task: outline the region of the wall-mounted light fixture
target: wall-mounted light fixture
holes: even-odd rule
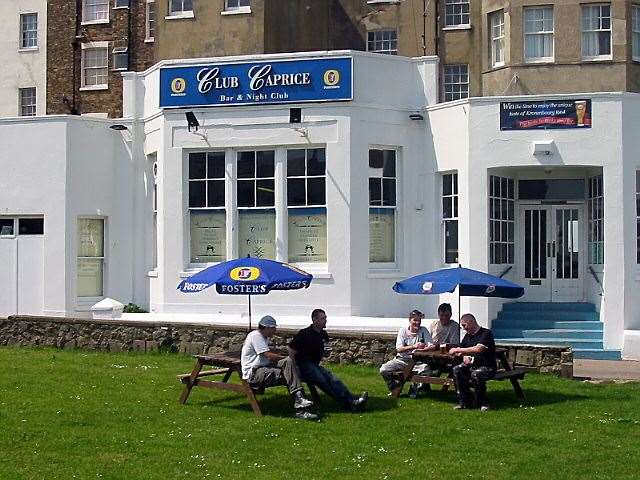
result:
[[[128,127],[126,125],[120,124],[112,124],[114,125],[110,125],[109,128],[115,131],[124,131],[128,130]]]
[[[200,124],[195,115],[193,112],[185,112],[186,120],[187,118],[188,127],[188,131],[191,132],[192,127],[197,132],[200,125]]]
[[[424,116],[420,113],[418,112],[414,112],[409,115],[409,118],[414,121],[420,121],[424,120]]]

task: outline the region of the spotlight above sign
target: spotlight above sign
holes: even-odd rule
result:
[[[334,57],[328,58],[231,63],[226,63],[172,67],[165,67],[160,69],[160,108],[187,108],[205,106],[222,106],[340,101],[348,101],[353,99],[353,70],[351,57]]]

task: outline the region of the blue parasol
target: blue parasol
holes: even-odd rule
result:
[[[235,295],[247,295],[249,311],[249,330],[251,330],[251,295],[265,295],[274,290],[295,290],[309,287],[313,277],[312,275],[291,265],[273,260],[245,257],[224,262],[208,267],[180,282],[177,289],[184,293],[197,293],[215,284],[217,293]]]

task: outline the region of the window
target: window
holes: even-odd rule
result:
[[[130,0],[114,0],[114,8],[128,8],[130,4]]]
[[[190,224],[190,259],[192,263],[205,263],[218,262],[226,260],[226,221],[225,198],[225,152],[199,152],[189,154],[188,174],[189,182],[188,192],[189,198]]]
[[[92,22],[101,23],[109,21],[109,0],[83,0],[83,14],[82,18],[83,22]]]
[[[275,206],[275,151],[243,151],[237,153],[237,186],[238,222],[239,257],[245,257],[249,254],[251,257],[276,259],[275,236],[276,215]]]
[[[369,149],[369,261],[373,263],[386,263],[395,262],[396,200],[396,150]]]
[[[127,70],[129,67],[129,62],[128,51],[127,47],[118,47],[113,49],[112,53],[113,55],[113,70]]]
[[[103,296],[104,259],[104,219],[82,218],[78,218],[77,235],[77,246],[78,250],[77,259],[77,297],[99,297]]]
[[[193,13],[192,0],[169,0],[169,16],[176,15],[186,14],[189,13]]]
[[[44,217],[38,217],[36,218],[18,218],[18,235],[44,235]]]
[[[490,34],[490,59],[492,68],[504,65],[505,61],[504,55],[505,43],[504,18],[504,10],[500,10],[489,14]]]
[[[26,13],[20,15],[20,49],[33,49],[38,47],[38,37],[37,33],[38,27],[38,20],[37,13]]]
[[[490,221],[489,225],[490,243],[489,242],[490,263],[495,264],[514,264],[514,227],[515,223],[514,212],[515,202],[514,179],[496,176],[490,176],[489,181],[489,215]]]
[[[84,44],[82,54],[82,87],[104,87],[108,86],[108,47],[86,47]]]
[[[146,40],[153,41],[155,36],[156,8],[155,0],[147,0],[146,7]]]
[[[632,5],[632,58],[636,61],[640,61],[640,5]]]
[[[442,175],[442,216],[444,228],[444,262],[449,264],[458,263],[458,187],[457,183],[458,175],[456,173]]]
[[[470,22],[469,9],[470,0],[445,0],[445,27],[469,26]]]
[[[592,59],[611,59],[611,8],[608,3],[603,5],[582,5],[582,57],[587,60]]]
[[[464,64],[457,65],[444,65],[444,101],[449,101],[468,98],[469,94],[469,84],[468,65]]]
[[[604,235],[603,231],[604,223],[604,208],[603,175],[598,175],[588,178],[588,197],[587,202],[589,218],[589,233],[588,237],[589,247],[589,262],[592,264],[604,264]]]
[[[290,262],[327,262],[326,196],[326,166],[325,149],[321,148],[312,149],[292,149],[287,151],[287,193],[288,215],[288,258]]]
[[[395,30],[379,30],[368,32],[367,51],[377,53],[397,55],[397,34]]]
[[[528,7],[524,9],[524,53],[525,61],[552,61],[554,56],[554,22],[553,7]]]
[[[36,87],[31,87],[27,88],[19,88],[19,116],[36,116]]]
[[[242,10],[249,10],[250,8],[250,0],[225,0],[225,11]]]

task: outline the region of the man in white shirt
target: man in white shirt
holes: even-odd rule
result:
[[[289,356],[283,356],[271,351],[270,342],[276,330],[277,325],[275,319],[270,316],[265,316],[259,321],[258,330],[251,331],[247,336],[242,347],[241,358],[242,375],[252,388],[259,389],[277,385],[286,385],[294,400],[294,408],[296,412],[296,417],[309,420],[316,420],[318,416],[306,410],[314,404],[304,397],[304,393],[297,366],[293,358]]]

